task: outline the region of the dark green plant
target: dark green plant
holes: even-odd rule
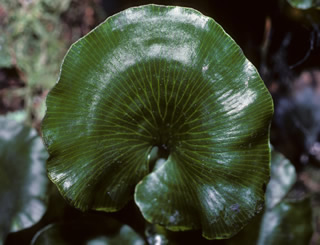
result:
[[[262,245],[266,244],[270,245],[285,244],[295,245],[305,244],[309,244],[313,233],[312,220],[312,212],[310,198],[308,197],[303,197],[299,200],[296,198],[290,198],[290,192],[292,192],[296,183],[297,175],[294,167],[288,159],[274,150],[272,151],[271,168],[271,177],[266,190],[266,199],[264,212],[256,216],[251,223],[235,236],[227,241],[227,245],[235,245],[239,244],[254,245]]]
[[[128,9],[111,17],[73,45],[63,61],[59,81],[47,97],[47,111],[42,127],[44,140],[50,155],[47,166],[50,179],[55,183],[63,196],[73,205],[82,210],[91,209],[110,212],[120,210],[133,197],[146,220],[152,223],[160,224],[173,231],[182,230],[201,229],[203,236],[209,239],[227,238],[235,234],[247,224],[251,218],[261,210],[264,204],[264,191],[269,178],[270,151],[269,144],[269,130],[273,107],[271,97],[253,65],[247,60],[238,46],[215,21],[190,8],[149,5]]]
[[[96,244],[119,245],[117,244],[126,245],[144,245],[145,243],[143,239],[131,228],[127,225],[122,225],[118,222],[111,219],[103,220],[91,219],[87,217],[75,221],[51,224],[39,231],[34,237],[31,243],[33,245],[48,245],[57,244],[61,245],[80,244]]]
[[[39,221],[46,210],[47,206],[46,192],[48,183],[49,182],[46,175],[45,162],[48,156],[43,144],[35,129],[32,129],[5,117],[0,117],[0,215],[0,245],[9,232],[15,232],[30,227]]]

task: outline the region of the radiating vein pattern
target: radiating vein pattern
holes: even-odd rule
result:
[[[262,207],[264,200],[264,189],[269,177],[269,127],[273,109],[271,98],[253,65],[245,58],[240,49],[218,24],[194,10],[188,8],[149,5],[126,10],[110,18],[71,47],[63,62],[59,81],[47,98],[47,111],[42,127],[45,142],[50,154],[48,165],[49,176],[65,197],[78,208],[111,211],[119,210],[135,195],[135,200],[145,218],[151,222],[162,224],[173,230],[202,229],[203,235],[209,239],[230,237],[241,229]],[[154,145],[169,151],[168,160],[159,168],[153,169],[149,162],[149,154]]]

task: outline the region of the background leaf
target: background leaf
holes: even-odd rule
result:
[[[320,7],[320,1],[318,0],[287,0],[291,6],[296,8],[303,9],[309,9],[315,7]]]
[[[272,208],[282,201],[294,184],[297,178],[295,169],[291,162],[280,153],[274,150],[272,151],[271,166],[271,178],[268,184],[266,192],[266,209],[271,209]]]
[[[290,200],[286,198],[289,192],[295,183],[296,179],[296,173],[294,167],[289,160],[285,158],[282,154],[272,149],[271,178],[266,190],[266,206],[263,214],[257,216],[240,232],[235,236],[226,242],[229,245],[243,244],[252,245],[261,245],[268,244],[272,245],[283,244],[309,244],[313,232],[312,223],[312,212],[310,198],[304,198],[301,200]]]
[[[240,49],[215,21],[192,9],[186,8],[149,5],[129,9],[111,17],[90,33],[72,46],[64,60],[59,82],[47,97],[47,111],[43,125],[43,133],[50,155],[48,163],[49,176],[65,197],[74,205],[83,210],[91,208],[106,211],[117,211],[131,199],[136,184],[142,180],[135,190],[135,200],[147,221],[161,224],[172,230],[201,229],[206,238],[226,238],[236,233],[262,208],[264,201],[264,189],[269,177],[269,126],[273,110],[272,99],[254,67],[244,56]],[[156,145],[167,160],[155,170],[150,161],[150,152]]]
[[[78,244],[95,245],[97,244],[102,245],[115,245],[119,244],[128,245],[142,245],[146,243],[143,238],[127,225],[123,225],[115,220],[101,216],[100,218],[87,216],[85,218],[81,218],[73,221],[51,224],[42,229],[36,234],[31,243],[33,245],[49,245],[53,244],[66,245]]]
[[[293,202],[285,201],[282,202],[274,208],[265,212],[260,229],[259,239],[257,245],[269,244],[273,245],[280,244],[297,244],[295,245],[304,244],[309,244],[313,232],[312,223],[312,213],[310,204],[310,200],[311,199],[307,198],[302,201]]]
[[[9,232],[14,232],[29,227],[39,221],[46,209],[46,191],[48,183],[45,166],[45,162],[48,157],[41,140],[36,131],[14,121],[0,116],[0,214],[0,240],[3,240]]]

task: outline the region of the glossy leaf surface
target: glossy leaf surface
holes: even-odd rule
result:
[[[46,210],[46,192],[48,181],[46,174],[45,162],[48,156],[43,144],[36,131],[12,120],[0,116],[0,240],[4,239],[8,233],[20,230],[28,227],[38,222]]]
[[[240,48],[215,21],[190,8],[148,5],[126,10],[109,18],[90,33],[73,45],[64,59],[59,81],[47,98],[47,112],[42,126],[44,138],[50,154],[48,165],[49,176],[65,197],[74,205],[83,210],[90,209],[116,211],[123,207],[135,192],[135,200],[145,218],[152,223],[158,223],[172,230],[201,229],[208,239],[229,237],[238,231],[262,208],[264,201],[264,189],[269,177],[269,126],[273,110],[272,99],[253,65],[245,58]],[[162,165],[152,168],[150,152],[156,145],[168,158]]]

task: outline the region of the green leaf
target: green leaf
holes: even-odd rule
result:
[[[296,245],[305,244],[309,244],[313,232],[312,223],[312,212],[310,204],[310,200],[311,199],[307,198],[302,201],[293,202],[285,201],[282,202],[274,208],[265,212],[260,229],[259,239],[257,244],[260,245],[269,244],[273,245],[280,244]]]
[[[271,165],[271,178],[268,184],[266,192],[266,206],[269,210],[282,201],[294,184],[297,178],[295,169],[291,162],[280,153],[273,150],[272,152]]]
[[[281,154],[273,150],[272,150],[271,173],[271,178],[266,190],[266,208],[264,213],[255,217],[244,229],[231,239],[227,240],[228,245],[244,244],[249,245],[261,245],[268,244],[272,245],[283,244],[308,244],[312,235],[312,212],[309,198],[297,201],[290,201],[284,198],[289,192],[296,180],[296,174],[293,164]]]
[[[48,181],[46,174],[45,162],[48,156],[43,144],[40,138],[35,130],[27,127],[12,120],[0,116],[0,215],[0,240],[3,240],[9,232],[17,231],[28,227],[38,222],[46,210],[46,192]]]
[[[257,242],[259,238],[259,232],[261,225],[261,223],[264,213],[260,213],[254,217],[247,226],[233,237],[230,239],[224,240],[222,240],[226,242],[226,245],[243,245],[241,244],[250,245],[257,245]]]
[[[75,222],[69,222],[58,224],[51,224],[47,226],[38,232],[33,239],[31,243],[33,245],[49,245],[53,244],[66,245],[75,244],[98,245],[133,245],[131,244],[140,245],[144,245],[145,243],[142,237],[136,233],[133,229],[126,225],[119,226],[118,222],[113,222],[113,227],[109,227],[109,229],[106,229],[106,227],[111,226],[100,221],[93,223],[92,220],[88,221],[82,220]]]
[[[230,237],[241,229],[262,208],[264,201],[264,188],[269,178],[270,151],[269,146],[269,129],[273,108],[271,97],[253,65],[247,60],[238,46],[215,21],[190,8],[147,5],[128,9],[111,17],[71,47],[63,62],[59,81],[47,98],[47,111],[42,127],[44,138],[50,154],[48,165],[49,176],[69,202],[81,210],[91,209],[109,211],[119,210],[131,199],[135,189],[135,200],[145,218],[150,222],[161,224],[172,230],[202,229],[204,236],[209,239]],[[159,149],[161,158],[167,158],[165,162],[153,168],[151,152],[156,145]]]
[[[320,6],[320,1],[318,0],[287,0],[291,6],[299,9],[304,9],[304,10],[316,7],[319,8]]]

